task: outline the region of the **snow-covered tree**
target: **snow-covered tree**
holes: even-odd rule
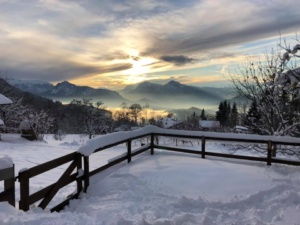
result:
[[[299,100],[300,82],[299,84],[300,74],[300,70],[297,66],[297,60],[300,56],[297,54],[300,49],[300,44],[296,44],[293,48],[284,47],[280,44],[279,49],[266,53],[264,58],[259,60],[251,59],[242,66],[240,68],[239,73],[235,75],[231,75],[231,81],[238,95],[247,99],[257,104],[257,113],[260,117],[261,123],[255,123],[257,133],[271,135],[289,135],[294,136],[299,135],[300,115]],[[296,40],[300,43],[298,39]]]
[[[257,133],[271,135],[296,135],[298,132],[298,127],[300,123],[299,111],[297,107],[299,95],[298,83],[296,86],[294,78],[297,72],[297,68],[287,69],[286,64],[283,64],[281,58],[277,57],[277,53],[273,52],[267,55],[264,61],[249,61],[240,71],[239,76],[232,76],[231,80],[236,90],[237,94],[257,103],[257,110],[263,122],[255,125],[259,132]]]
[[[22,115],[24,115],[29,112],[30,109],[31,108],[23,104],[23,98],[9,97],[11,98],[13,103],[8,105],[2,105],[0,108],[0,112],[3,116],[3,119],[5,119],[5,123],[7,127],[16,128],[18,128],[19,125],[22,120]]]
[[[54,118],[49,116],[48,113],[43,110],[39,111],[41,112],[32,111],[28,111],[23,116],[22,114],[23,120],[20,124],[20,129],[22,133],[22,135],[29,137],[29,139],[43,140],[45,134],[49,133],[50,130],[53,126],[54,122]]]

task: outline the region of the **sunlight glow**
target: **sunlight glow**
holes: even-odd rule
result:
[[[124,75],[129,74],[129,76],[127,80],[127,82],[131,84],[133,83],[137,83],[145,81],[145,77],[138,75],[143,75],[151,72],[151,65],[159,60],[156,59],[151,57],[144,57],[140,56],[139,51],[135,49],[131,49],[130,51],[129,49],[129,56],[128,61],[132,66],[133,67],[123,72]]]

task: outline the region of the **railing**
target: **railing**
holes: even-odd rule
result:
[[[40,201],[38,207],[45,209],[58,191],[63,187],[73,182],[77,182],[77,190],[75,194],[71,194],[68,198],[58,205],[52,208],[51,211],[59,211],[68,204],[71,199],[77,198],[82,191],[86,192],[90,183],[90,177],[126,160],[129,164],[133,157],[150,149],[150,154],[154,155],[154,149],[159,149],[194,154],[204,159],[208,156],[266,162],[268,166],[273,163],[277,163],[300,166],[300,161],[272,158],[272,147],[279,145],[283,145],[300,146],[300,139],[292,138],[271,137],[254,135],[246,135],[235,134],[224,136],[223,134],[204,132],[180,131],[155,128],[156,129],[146,129],[139,131],[135,131],[123,133],[117,133],[106,135],[93,139],[84,146],[78,151],[28,169],[20,171],[18,178],[20,185],[20,197],[19,208],[25,211],[29,210],[30,205]],[[210,152],[206,150],[206,141],[238,142],[261,144],[266,144],[266,157],[259,157],[228,154],[216,152]],[[69,166],[58,180],[58,181],[50,185],[35,193],[30,194],[30,178],[46,172],[67,163],[71,163]],[[91,171],[90,162],[90,158],[94,154],[126,142],[126,153]],[[192,139],[201,142],[199,150],[194,150],[176,147],[165,146],[159,143],[160,136],[184,139]],[[136,149],[132,150],[132,141],[146,137],[148,141],[140,147]],[[76,168],[76,172],[72,173]]]
[[[201,151],[185,149],[166,146],[161,145],[157,144],[153,144],[153,148],[166,150],[178,152],[189,153],[199,155],[203,158],[207,156],[211,156],[227,158],[247,160],[254,161],[259,161],[266,162],[269,166],[273,163],[277,163],[291,165],[300,166],[300,161],[281,159],[272,157],[272,148],[278,145],[283,145],[300,146],[300,143],[297,143],[289,141],[277,140],[279,141],[273,140],[266,140],[248,139],[229,137],[205,137],[204,135],[200,137],[196,135],[171,134],[163,133],[154,133],[151,135],[158,136],[163,136],[168,137],[179,138],[194,139],[201,140]],[[268,147],[266,148],[267,156],[265,157],[260,157],[240,155],[229,154],[216,152],[210,152],[206,151],[206,141],[217,141],[234,142],[247,143],[260,144],[264,144]]]

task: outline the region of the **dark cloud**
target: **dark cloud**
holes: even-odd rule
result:
[[[161,56],[160,59],[166,62],[169,62],[174,64],[178,66],[180,66],[190,63],[192,63],[196,60],[193,58],[188,57],[181,55],[174,56],[164,55],[166,56]]]
[[[186,54],[216,50],[227,47],[271,37],[278,36],[279,38],[279,33],[285,34],[291,32],[295,32],[299,31],[300,17],[300,12],[290,7],[293,3],[286,3],[284,4],[276,0],[277,4],[273,3],[265,7],[258,5],[256,11],[252,12],[246,9],[240,10],[245,11],[244,16],[241,12],[237,13],[232,13],[232,16],[228,15],[223,20],[215,22],[212,14],[212,18],[203,22],[203,24],[199,23],[199,26],[192,30],[188,30],[185,26],[181,29],[186,29],[184,33],[164,35],[160,37],[154,35],[150,37],[152,45],[148,47],[149,48],[142,53],[146,55],[171,55]],[[215,15],[217,19],[223,15]]]
[[[20,79],[32,79],[45,80],[51,82],[58,82],[64,80],[69,80],[77,78],[81,78],[86,76],[112,72],[122,71],[130,68],[133,66],[130,64],[118,64],[107,66],[98,66],[100,67],[79,64],[70,62],[57,62],[56,65],[43,65],[45,66],[38,65],[31,67],[14,67],[6,68],[0,64],[0,67],[5,68],[1,72],[9,77]]]

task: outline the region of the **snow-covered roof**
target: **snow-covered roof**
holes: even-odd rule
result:
[[[199,124],[202,128],[211,128],[220,127],[220,122],[218,121],[202,120],[201,121],[200,119]]]
[[[12,100],[11,100],[5,96],[1,94],[0,95],[0,105],[11,104],[13,103]]]
[[[0,170],[9,168],[13,167],[13,163],[11,158],[7,157],[2,157],[4,158],[0,158]]]
[[[0,126],[3,126],[4,125],[4,121],[0,119]]]
[[[248,128],[246,127],[241,126],[237,125],[235,127],[236,130],[241,130],[248,131]]]
[[[178,121],[172,118],[167,117],[165,118],[161,118],[162,126],[165,128],[169,128],[179,123],[178,122]]]

